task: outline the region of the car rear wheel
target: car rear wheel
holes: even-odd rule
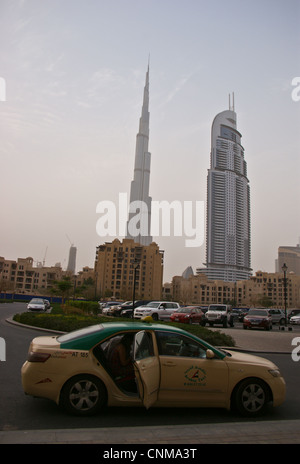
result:
[[[234,401],[234,405],[237,409],[243,416],[252,417],[262,414],[265,410],[270,399],[269,390],[267,386],[262,380],[255,378],[249,378],[241,382],[235,392],[233,400]]]
[[[61,399],[60,404],[69,412],[76,415],[87,416],[95,414],[97,412],[106,404],[107,396],[105,387],[99,379],[90,375],[79,375],[70,379],[64,386],[61,393]]]

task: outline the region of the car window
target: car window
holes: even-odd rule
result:
[[[264,310],[260,310],[252,309],[254,310],[249,310],[248,315],[255,316],[268,316],[268,311]]]
[[[154,356],[154,353],[152,337],[150,333],[145,331],[143,331],[136,334],[135,338],[134,355],[134,359],[137,360],[143,359],[145,358]]]
[[[156,334],[159,354],[166,356],[173,356],[188,357],[205,358],[206,356],[206,350],[201,344],[194,340],[186,336],[179,334],[169,332],[157,331]]]

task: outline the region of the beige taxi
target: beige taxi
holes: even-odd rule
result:
[[[188,332],[169,324],[139,322],[124,322],[104,323],[58,336],[46,336],[35,338],[30,344],[27,360],[22,367],[22,384],[26,394],[52,400],[70,412],[80,415],[92,415],[105,406],[112,406],[179,407],[207,407],[233,409],[244,415],[252,417],[264,413],[269,406],[277,407],[285,401],[285,382],[277,366],[264,358],[230,350],[225,351],[212,346]],[[127,356],[126,365],[118,364],[124,352]]]

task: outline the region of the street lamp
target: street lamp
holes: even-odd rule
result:
[[[134,271],[133,291],[133,300],[132,309],[133,307],[132,317],[134,317],[134,311],[135,299],[136,281],[136,274],[138,267],[139,269],[140,264],[139,260],[135,259],[133,263]]]
[[[287,266],[285,262],[282,267],[282,270],[284,274],[284,301],[285,319],[285,326],[287,326],[287,280],[286,275],[288,267]]]

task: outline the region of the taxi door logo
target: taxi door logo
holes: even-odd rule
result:
[[[191,385],[200,386],[198,385],[205,386],[206,384],[205,380],[206,378],[206,371],[203,369],[197,366],[192,366],[186,370],[184,375],[188,382],[184,382],[185,387],[186,386],[193,386]]]

